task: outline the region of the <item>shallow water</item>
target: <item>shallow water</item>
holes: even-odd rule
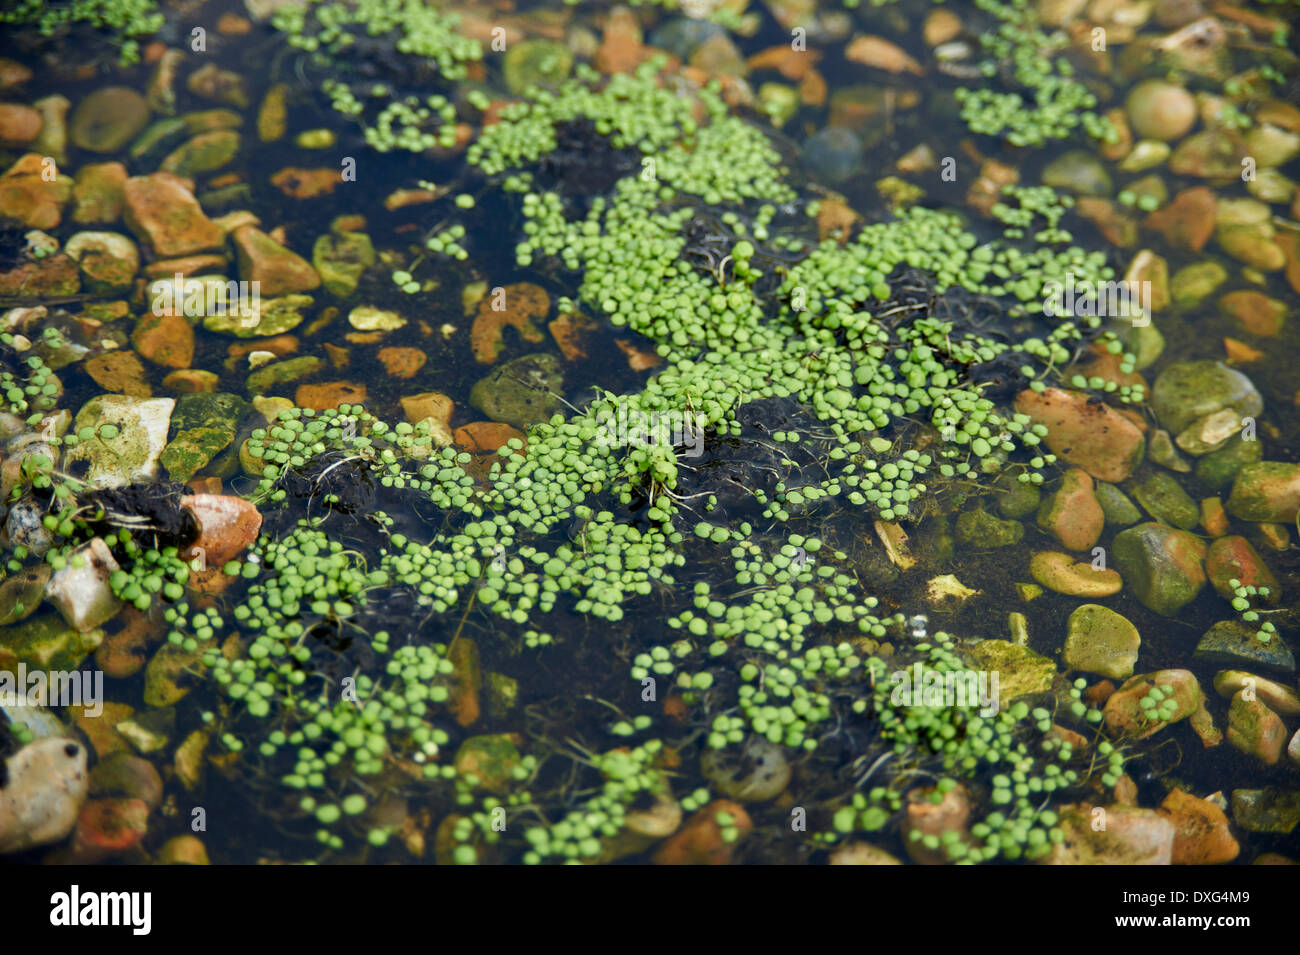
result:
[[[146,862],[195,854],[195,835],[212,863],[534,861],[527,831],[554,826],[567,812],[603,812],[591,802],[613,776],[592,755],[660,739],[664,748],[647,761],[656,779],[625,810],[646,813],[666,784],[685,817],[714,830],[710,850],[686,861],[821,864],[852,843],[868,843],[898,858],[927,859],[905,833],[914,826],[906,808],[896,808],[882,827],[837,829],[836,813],[857,791],[887,785],[904,803],[945,775],[936,755],[912,747],[878,775],[864,772],[887,748],[879,714],[861,715],[850,702],[869,695],[866,676],[816,683],[834,716],[811,727],[817,748],[783,745],[790,782],[758,800],[741,799],[752,827],[711,820],[723,795],[700,768],[718,717],[738,714],[743,662],[763,663],[766,650],[732,639],[709,685],[683,690],[671,680],[649,707],[634,676],[637,656],[695,633],[680,623],[705,583],[714,597],[739,605],[768,585],[738,578],[727,546],[696,536],[696,521],[746,530],[740,535],[769,558],[799,534],[843,555],[832,561],[887,629],[868,636],[850,624],[854,617],[809,620],[808,645],[853,644],[853,653],[884,660],[884,673],[924,655],[927,636],[948,633],[960,649],[979,639],[1011,640],[1008,614],[1024,614],[1028,648],[1068,671],[1062,659],[1068,617],[1083,600],[1051,591],[1026,602],[1033,552],[1066,549],[1026,514],[1022,540],[1006,549],[953,541],[953,521],[983,501],[992,511],[997,468],[925,477],[926,491],[898,522],[908,536],[916,567],[889,555],[878,528],[895,522],[846,499],[791,507],[785,520],[767,513],[751,493],[817,485],[837,473],[830,451],[849,438],[791,396],[751,400],[741,388],[732,417],[744,425],[730,441],[711,431],[702,456],[680,455],[679,509],[671,521],[682,562],[670,576],[624,594],[617,620],[582,611],[577,585],[549,613],[508,620],[477,599],[489,572],[460,581],[456,601],[440,609],[392,579],[359,597],[346,613],[303,606],[310,675],[336,701],[338,685],[351,677],[385,677],[384,653],[370,638],[388,630],[395,646],[437,647],[455,660],[455,673],[431,679],[463,700],[465,683],[486,675],[464,724],[444,707],[432,719],[443,742],[423,750],[394,730],[377,773],[354,774],[350,754],[326,770],[311,807],[301,804],[303,787],[285,786],[301,741],[258,752],[272,727],[302,725],[288,695],[275,697],[271,717],[254,719],[193,660],[171,681],[184,692],[150,706],[143,659],[155,659],[171,627],[158,596],[137,622],[127,611],[98,622],[108,644],[127,626],[139,627],[141,667],[105,680],[110,721],[134,710],[128,734],[77,718],[71,709],[53,708],[63,731],[86,746],[91,755],[91,807],[124,813],[150,770],[135,764],[130,780],[94,770],[129,751],[154,769],[162,795],[144,800],[147,812],[131,844],[107,851],[98,839],[93,811],[65,838],[27,850],[20,861]],[[540,254],[527,266],[516,262],[516,243],[526,234],[519,195],[454,149],[379,152],[331,105],[320,85],[333,77],[358,87],[386,83],[385,102],[396,90],[438,91],[455,104],[469,142],[479,141],[505,100],[509,49],[543,38],[565,44],[606,73],[612,60],[638,48],[631,18],[647,40],[682,18],[674,3],[636,7],[620,14],[604,3],[458,7],[468,31],[485,44],[467,79],[444,79],[384,38],[334,63],[315,61],[266,22],[254,22],[256,4],[165,4],[167,23],[156,40],[144,39],[143,65],[119,66],[112,42],[83,29],[38,42],[31,32],[5,26],[0,53],[33,71],[0,99],[28,105],[43,96],[86,97],[107,85],[146,90],[164,49],[179,50],[174,115],[233,108],[241,136],[233,157],[193,176],[193,192],[211,217],[247,210],[262,228],[309,261],[316,238],[341,215],[361,215],[378,260],[365,269],[354,292],[316,290],[292,341],[245,339],[195,329],[194,355],[181,367],[213,372],[217,390],[249,398],[247,352],[231,358],[231,346],[267,345],[270,359],[315,356],[320,368],[298,381],[275,385],[268,392],[306,404],[299,386],[331,381],[364,387],[363,406],[382,421],[407,420],[400,398],[436,390],[454,403],[449,430],[494,417],[471,405],[471,388],[505,362],[543,351],[564,369],[562,393],[553,397],[562,415],[578,414],[602,393],[639,393],[658,371],[629,358],[649,359],[663,342],[611,322],[600,298],[581,289],[582,275]],[[994,242],[1005,228],[976,207],[980,175],[1007,169],[1023,186],[1040,183],[1044,170],[1071,150],[1085,150],[1110,179],[1105,199],[1154,172],[1171,195],[1207,185],[1221,202],[1252,196],[1244,180],[1174,173],[1163,163],[1139,173],[1096,157],[1100,147],[1082,128],[1032,148],[970,131],[959,113],[957,89],[1008,89],[1008,68],[986,81],[944,75],[922,28],[932,10],[951,11],[970,50],[963,64],[980,63],[978,39],[990,18],[972,3],[837,5],[704,4],[742,11],[750,20],[724,19],[708,50],[687,55],[693,68],[669,65],[658,83],[686,94],[704,79],[724,80],[723,96],[750,128],[761,130],[799,195],[780,204],[771,231],[811,245],[818,237],[809,202],[838,193],[866,224],[889,221],[894,215],[878,184],[891,175],[920,187],[920,206],[957,209],[980,242]],[[1250,379],[1264,401],[1256,426],[1264,460],[1294,463],[1300,374],[1292,360],[1300,298],[1300,243],[1282,266],[1250,273],[1216,238],[1194,253],[1141,224],[1142,212],[1125,225],[1133,234],[1120,246],[1075,208],[1061,222],[1085,251],[1101,251],[1117,279],[1140,249],[1167,258],[1169,274],[1206,258],[1222,263],[1225,283],[1199,302],[1167,305],[1153,317],[1165,341],[1157,359],[1140,369],[1148,388],[1167,367],[1186,361],[1226,360]],[[257,471],[241,467],[239,447],[256,430],[271,427],[251,405],[210,463],[183,479],[209,480],[193,490],[257,498],[264,537],[257,549],[284,537],[301,516],[325,518],[321,527],[367,570],[376,567],[392,533],[435,546],[463,532],[471,517],[361,470],[323,492],[316,467],[283,502],[259,494]],[[1297,137],[1277,173],[1296,176],[1300,112],[1293,36],[1275,44],[1222,14],[1222,75],[1141,61],[1135,51],[1197,21],[1196,11],[1170,2],[1132,37],[1115,25],[1111,56],[1100,68],[1085,69],[1087,25],[1108,5],[1073,12],[1068,57],[1099,100],[1098,113],[1123,107],[1139,79],[1167,75],[1207,97],[1267,62],[1275,73],[1271,94],[1234,95],[1255,130],[1272,118],[1279,138]],[[1281,707],[1282,753],[1271,765],[1231,741],[1207,748],[1185,719],[1142,741],[1125,741],[1129,792],[1099,779],[1100,773],[1042,801],[1053,806],[1159,806],[1172,788],[1204,798],[1275,786],[1283,799],[1300,797],[1298,717]],[[110,351],[142,348],[128,336],[150,309],[142,282],[100,293],[84,283],[74,295],[28,296],[25,287],[3,304],[49,312],[22,327],[30,340],[48,324],[91,350],[58,373],[63,387],[56,406],[76,414],[92,398],[115,390],[178,398],[182,390],[162,380],[174,369],[145,358],[127,384],[92,376],[82,363]],[[1208,585],[1176,613],[1162,616],[1135,595],[1132,583],[1098,602],[1128,619],[1142,636],[1132,674],[1187,668],[1202,686],[1207,710],[1219,731],[1229,729],[1229,700],[1214,692],[1214,677],[1223,668],[1191,657],[1201,634],[1238,613]],[[923,269],[889,273],[887,302],[867,304],[891,329],[930,314],[954,322],[955,336],[979,335],[1000,343],[1048,334],[1037,296],[1013,314],[1014,297],[937,290]],[[1294,514],[1267,522],[1233,518],[1228,534],[1244,535],[1279,581],[1282,600],[1264,617],[1277,625],[1273,639],[1296,648]],[[533,282],[550,299],[533,336],[506,330],[494,363],[476,360],[479,297]],[[586,549],[588,528],[605,522],[653,535],[656,522],[645,487],[621,502],[611,482],[584,502],[610,521],[568,514],[530,542],[548,554],[568,543]],[[426,766],[450,764],[467,739],[510,733],[524,780],[509,778],[466,797],[468,768],[453,779],[429,780]],[[729,273],[721,251],[736,243],[720,216],[731,211],[752,230],[765,196],[710,203],[684,193],[666,200],[666,209],[687,203],[702,217],[692,262],[715,270],[724,294]],[[241,577],[205,601],[193,579],[186,594],[193,607],[215,606],[227,618],[222,652],[245,661],[258,635],[258,624],[237,618],[253,583]],[[849,176],[821,183],[802,145],[821,129],[850,127],[863,149]],[[593,169],[563,180],[563,167],[520,166],[538,174],[533,191],[548,191],[553,174],[569,222],[592,209],[594,192],[611,199]],[[585,861],[670,861],[685,853],[668,833],[630,841],[607,831]],[[1295,831],[1258,831],[1230,807],[1224,823],[1241,848],[1231,861],[1249,864],[1268,852],[1296,857]],[[905,448],[935,452],[948,440],[924,417],[924,409],[893,414],[884,458]],[[73,144],[57,165],[74,177],[90,162],[123,161],[132,176],[154,173],[172,147],[131,156],[129,147],[96,153]],[[271,182],[286,167],[356,170],[324,196],[294,199]],[[1232,290],[1254,290],[1281,304],[1280,328],[1245,327],[1218,300]],[[187,89],[198,69],[230,69],[245,85],[243,106]],[[128,234],[140,244],[143,264],[163,259],[123,218],[78,225],[67,215],[45,230],[61,243],[85,228]],[[579,336],[582,355],[564,354],[564,343],[546,324],[574,297],[591,321]],[[350,309],[365,304],[401,314],[403,327],[368,336],[346,320]],[[277,83],[290,97],[285,129],[259,136],[259,111]],[[961,776],[961,785],[978,819],[990,812],[993,768]],[[424,249],[424,236],[447,224],[463,223],[463,261]],[[1296,234],[1300,194],[1271,199],[1266,215],[1277,235]],[[742,58],[789,48],[792,24],[807,33],[786,75]],[[1015,363],[980,382],[1004,411],[1025,381],[1015,378]],[[397,378],[378,355],[383,348],[419,349],[424,361],[409,378]],[[776,285],[807,252],[759,244]],[[785,290],[753,285],[767,322],[789,321]],[[0,665],[15,666],[24,653],[17,620],[0,633]],[[964,600],[932,601],[926,589],[941,574],[976,592]],[[1228,487],[1199,486],[1189,473],[1145,464],[1178,480],[1197,503]],[[128,316],[103,324],[85,321],[93,302],[125,301]],[[1067,709],[1068,680],[1038,689],[1032,705]],[[1024,447],[1011,455],[1009,474],[1040,469],[1050,490],[1065,467],[1026,465]],[[1294,21],[1295,4],[1255,3],[1244,9],[1282,24]],[[185,779],[176,752],[185,740],[201,749],[198,779]],[[392,210],[384,201],[398,189],[437,187],[433,196]],[[794,112],[778,125],[753,106],[792,95]],[[808,377],[829,373],[816,352],[766,355],[754,362],[804,358]],[[328,822],[316,810],[364,794],[363,809]],[[866,63],[845,48],[862,34],[885,38]],[[324,150],[296,146],[296,136],[331,129],[336,141]],[[1147,402],[1133,402],[1149,441],[1160,422]],[[691,671],[713,667],[706,639],[689,651]],[[489,462],[465,465],[481,494],[490,486]],[[246,276],[224,240],[211,249],[229,260],[219,271]],[[545,623],[554,645],[529,647],[526,631]],[[1072,367],[1043,373],[1049,385],[1071,388]],[[323,507],[324,493],[358,494],[346,508]],[[1295,693],[1295,670],[1260,670]],[[42,145],[5,147],[4,167]],[[1117,528],[1109,524],[1094,542],[1109,556]],[[927,145],[934,161],[919,168],[903,159]],[[22,736],[0,722],[0,739],[11,752]],[[104,666],[104,652],[75,661],[82,672]],[[610,732],[620,722],[651,716],[628,735]],[[469,835],[454,835],[456,819],[478,815]],[[393,272],[411,273],[418,291],[404,292]],[[792,811],[806,810],[808,829],[791,831]],[[1096,330],[1068,344],[1078,358]],[[4,235],[17,244],[27,228],[11,223]],[[719,498],[711,515],[691,495]],[[771,438],[775,432],[797,432],[798,445]],[[1096,560],[1096,551],[1075,547],[1074,560]],[[16,556],[10,573],[41,562]],[[1196,118],[1191,135],[1220,128]],[[509,820],[501,832],[492,825],[496,808]],[[224,201],[213,189],[247,187]],[[1217,536],[1200,523],[1191,532],[1204,540]],[[514,684],[518,698],[507,704],[501,686]],[[82,526],[67,541],[79,544],[90,536]],[[386,530],[373,518],[377,510],[394,522]]]

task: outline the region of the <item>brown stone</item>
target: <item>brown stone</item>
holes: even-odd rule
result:
[[[1220,497],[1210,497],[1203,499],[1200,503],[1201,525],[1211,537],[1219,537],[1227,532],[1229,525],[1228,517]]]
[[[1132,387],[1138,385],[1147,386],[1144,377],[1136,371],[1124,371],[1122,366],[1124,359],[1122,354],[1113,354],[1099,343],[1094,343],[1086,352],[1094,357],[1085,364],[1078,366],[1077,372],[1087,378],[1097,377],[1109,381],[1113,381],[1119,386]]]
[[[414,376],[427,361],[427,355],[419,349],[408,347],[387,347],[379,350],[376,357],[384,365],[387,372],[390,376],[400,379],[408,379]]]
[[[832,195],[825,198],[818,205],[817,224],[819,241],[834,237],[842,245],[846,244],[850,238],[854,227],[862,221],[862,217],[846,203],[842,197]]]
[[[426,419],[431,418],[445,425],[449,424],[453,410],[453,400],[437,391],[401,397],[400,404],[408,422],[414,424]]]
[[[1285,278],[1293,291],[1300,293],[1300,233],[1289,230],[1278,230],[1274,238],[1274,244],[1282,251],[1285,261]],[[1297,200],[1300,201],[1300,193]]]
[[[1166,815],[1174,825],[1175,831],[1171,862],[1176,865],[1211,865],[1229,863],[1239,855],[1240,847],[1230,831],[1227,816],[1215,803],[1191,795],[1178,789],[1170,791],[1158,810]]]
[[[157,279],[162,278],[173,278],[178,274],[185,277],[211,274],[216,275],[223,272],[227,264],[225,257],[215,253],[206,253],[159,261],[151,263],[144,268],[146,277]]]
[[[62,218],[62,208],[73,193],[74,180],[56,167],[54,180],[47,180],[43,174],[47,169],[45,158],[35,153],[28,153],[19,159],[0,179],[0,216],[13,219],[30,228],[49,230],[57,227]]]
[[[1144,227],[1160,233],[1171,246],[1191,252],[1199,252],[1215,232],[1217,201],[1214,194],[1208,187],[1196,186],[1178,193],[1168,205],[1161,209],[1149,213],[1144,222]]]
[[[148,661],[148,650],[150,638],[156,629],[149,617],[130,606],[125,606],[118,616],[123,625],[117,632],[107,635],[95,653],[96,665],[109,677],[115,679],[125,679],[139,672]]]
[[[1239,290],[1222,295],[1218,302],[1221,311],[1232,317],[1243,330],[1253,335],[1264,337],[1274,337],[1281,331],[1287,312],[1287,306],[1278,300],[1254,290]]]
[[[496,422],[472,422],[456,429],[454,433],[454,442],[472,454],[495,453],[512,438],[526,439],[524,434],[507,424]]]
[[[82,364],[82,368],[100,387],[107,391],[137,397],[152,397],[152,390],[147,381],[145,369],[139,358],[133,351],[119,349],[104,353],[89,359]]]
[[[188,368],[193,361],[195,345],[195,333],[189,322],[183,318],[172,315],[146,315],[139,320],[131,337],[132,345],[139,354],[153,363],[176,369]]]
[[[1173,823],[1164,815],[1153,810],[1116,805],[1094,808],[1086,805],[1075,809],[1066,809],[1060,813],[1060,827],[1064,835],[1062,841],[1054,846],[1045,862],[1057,865],[1167,865],[1171,864],[1175,830]],[[1097,826],[1098,819],[1104,819],[1104,825]]]
[[[1194,674],[1184,669],[1169,669],[1134,676],[1127,680],[1107,700],[1103,710],[1105,728],[1113,737],[1143,739],[1204,709],[1204,694]],[[1149,716],[1139,703],[1157,684],[1173,691],[1171,697],[1178,705],[1171,720]]]
[[[268,351],[280,358],[298,352],[300,342],[296,335],[282,334],[273,337],[233,343],[227,349],[228,357],[224,364],[228,370],[235,370],[243,358],[255,351]]]
[[[71,843],[57,855],[55,861],[66,864],[91,864],[126,853],[138,846],[148,831],[149,805],[139,798],[101,798],[87,800],[81,809]]]
[[[663,362],[662,357],[652,351],[644,351],[631,342],[621,339],[616,339],[615,344],[625,355],[629,368],[636,372],[651,370],[660,366]]]
[[[0,103],[0,140],[13,144],[23,144],[30,143],[38,137],[43,125],[43,118],[37,110],[25,105],[13,103]]]
[[[366,385],[343,381],[299,385],[295,393],[295,402],[297,406],[320,411],[336,408],[341,404],[364,403],[367,394]]]
[[[36,300],[75,295],[80,290],[80,273],[77,263],[66,254],[61,253],[34,261],[26,261],[5,272],[0,272],[0,297],[9,297]]]
[[[124,221],[141,241],[149,243],[157,254],[164,257],[182,256],[221,247],[224,237],[222,231],[203,211],[191,192],[183,187],[175,178],[164,174],[130,177],[124,187]]]
[[[216,391],[219,383],[219,377],[212,372],[200,369],[181,369],[169,373],[163,379],[162,383],[165,389],[180,393],[211,393]]]
[[[969,797],[964,788],[959,786],[943,794],[940,803],[933,803],[930,798],[937,790],[931,787],[919,787],[909,792],[901,833],[909,857],[918,864],[927,865],[945,864],[949,859],[943,848],[931,849],[925,848],[920,840],[911,838],[910,833],[917,830],[923,836],[941,837],[945,832],[958,832],[959,841],[966,842],[969,836],[967,829],[971,808]]]
[[[914,59],[895,44],[880,37],[869,35],[862,35],[853,39],[845,49],[844,56],[848,60],[894,74],[907,73],[918,76],[926,74],[924,68]]]
[[[482,673],[478,648],[472,639],[459,635],[448,644],[447,657],[454,667],[450,682],[448,706],[460,727],[468,727],[478,720],[481,711],[479,695],[482,684]]]
[[[1104,514],[1094,495],[1092,478],[1080,468],[1071,468],[1063,474],[1059,488],[1044,500],[1038,512],[1037,521],[1040,527],[1052,534],[1069,550],[1089,550],[1099,538],[1105,523]]]
[[[1108,199],[1085,196],[1076,199],[1076,210],[1081,217],[1093,223],[1105,240],[1112,245],[1121,248],[1131,248],[1138,243],[1138,226],[1135,217],[1118,204]]]
[[[565,359],[569,361],[580,361],[588,358],[585,338],[599,327],[595,321],[580,313],[567,313],[560,315],[549,323],[548,329]]]
[[[263,518],[254,504],[239,497],[211,494],[197,494],[181,498],[181,505],[190,510],[199,521],[201,531],[199,537],[182,557],[188,562],[194,562],[202,553],[202,562],[210,569],[218,569],[235,558],[258,537]]]
[[[18,86],[30,80],[33,74],[30,68],[15,60],[5,57],[0,57],[0,90],[7,90],[13,87]]]
[[[260,295],[271,297],[314,290],[321,284],[319,276],[309,262],[277,242],[264,232],[252,226],[242,226],[231,233],[237,256],[240,278],[246,281],[260,283]]]
[[[723,841],[722,827],[717,820],[719,813],[730,816],[742,839],[752,828],[752,821],[742,806],[729,800],[716,800],[692,816],[679,830],[663,842],[653,855],[652,860],[655,865],[724,865],[730,862],[733,844]]]
[[[651,55],[652,51],[643,45],[643,34],[637,14],[626,7],[615,7],[609,14],[600,45],[593,58],[593,64],[597,70],[607,74],[632,72]]]
[[[342,183],[341,173],[339,169],[327,167],[310,169],[293,167],[285,167],[271,176],[271,183],[288,197],[299,199],[309,199],[332,193],[336,187]]]
[[[471,344],[477,361],[486,364],[494,363],[505,345],[503,331],[508,326],[516,329],[525,341],[536,343],[543,340],[543,334],[534,324],[534,319],[544,318],[550,309],[550,300],[546,291],[536,284],[523,282],[491,290],[480,302],[471,331]]]
[[[252,23],[246,18],[228,11],[219,16],[216,26],[217,31],[224,35],[235,35],[240,36],[249,34],[252,30]]]
[[[784,78],[794,81],[802,80],[821,58],[821,52],[814,50],[795,50],[789,42],[770,47],[750,56],[747,61],[749,68],[754,71],[769,69],[778,71]]]
[[[1235,579],[1244,585],[1270,589],[1265,602],[1276,605],[1281,595],[1281,588],[1277,578],[1264,562],[1258,552],[1246,538],[1236,535],[1218,537],[1210,543],[1206,554],[1205,568],[1208,579],[1217,592],[1227,600],[1232,600],[1236,595],[1229,583]]]
[[[1145,447],[1145,438],[1140,428],[1129,418],[1105,403],[1092,403],[1087,395],[1048,387],[1042,392],[1024,390],[1016,398],[1016,411],[1029,416],[1034,423],[1044,425],[1048,431],[1046,442],[1050,450],[1066,461],[1083,469],[1096,479],[1116,483],[1125,480],[1141,460]]]

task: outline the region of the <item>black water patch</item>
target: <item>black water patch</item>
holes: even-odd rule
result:
[[[16,267],[26,260],[25,252],[27,245],[26,232],[27,228],[9,221],[0,223],[0,272],[6,272]]]
[[[350,515],[373,512],[377,495],[376,484],[368,463],[360,457],[341,451],[333,451],[322,454],[303,465],[286,469],[277,485],[295,499],[308,499],[309,505],[317,503],[324,509]]]
[[[966,373],[971,382],[980,387],[981,394],[996,404],[1002,405],[1011,403],[1016,394],[1028,387],[1030,381],[1021,370],[1024,360],[1022,355],[1012,352],[1004,352],[991,360],[968,366]]]
[[[827,475],[817,463],[817,454],[805,441],[776,443],[771,436],[777,431],[796,432],[802,437],[823,430],[824,424],[791,399],[771,398],[752,402],[739,408],[735,418],[741,425],[741,434],[706,432],[701,454],[694,458],[679,456],[677,496],[690,499],[695,510],[707,520],[713,515],[732,520],[743,514],[757,516],[762,508],[755,495],[761,491],[770,501],[779,483],[790,489],[821,482]],[[716,497],[716,508],[707,512],[698,497]]]
[[[540,161],[537,176],[539,185],[548,190],[558,192],[566,196],[590,196],[608,193],[618,180],[633,172],[639,166],[640,150],[614,146],[608,137],[598,132],[593,122],[587,116],[555,124],[556,148]]]

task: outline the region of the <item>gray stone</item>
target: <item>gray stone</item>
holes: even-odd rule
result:
[[[1295,672],[1294,655],[1281,635],[1273,635],[1267,644],[1260,642],[1256,636],[1257,629],[1239,620],[1226,620],[1214,624],[1200,639],[1193,654],[1193,659],[1217,666],[1239,667],[1244,666],[1262,666],[1287,672]]]
[[[46,597],[60,612],[69,625],[81,632],[90,630],[112,618],[122,605],[109,585],[109,579],[119,566],[104,541],[97,537],[68,553],[66,565],[53,573],[46,589]]]

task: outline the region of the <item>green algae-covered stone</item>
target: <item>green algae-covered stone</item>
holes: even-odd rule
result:
[[[54,612],[27,619],[13,626],[0,628],[0,650],[7,650],[30,667],[54,671],[73,671],[78,669],[87,657],[97,649],[103,640],[104,631],[97,627],[81,633],[70,626],[60,613]]]
[[[0,626],[8,626],[26,618],[34,612],[41,602],[51,574],[51,568],[46,562],[33,567],[27,568],[4,579],[0,584]]]
[[[1041,491],[1037,486],[1030,483],[1017,481],[998,495],[997,504],[998,511],[1003,517],[1014,520],[1026,517],[1036,511],[1039,505],[1041,497]]]
[[[252,395],[261,395],[274,388],[302,379],[320,371],[324,364],[322,360],[315,356],[303,356],[273,363],[257,369],[248,376],[246,383],[247,390]]]
[[[570,74],[575,56],[563,43],[543,38],[532,38],[513,44],[506,53],[503,68],[506,86],[514,95],[521,95],[532,85],[553,89]]]
[[[564,377],[559,358],[550,352],[520,357],[506,363],[475,384],[470,392],[470,404],[495,421],[501,421],[523,430],[564,410],[564,406],[559,397],[563,392]]]
[[[244,314],[233,308],[225,312],[204,316],[203,327],[210,332],[232,335],[239,338],[270,337],[291,331],[305,320],[304,310],[311,307],[314,301],[311,296],[300,294],[290,294],[260,302],[260,307]]]
[[[1243,466],[1236,475],[1226,506],[1230,514],[1241,520],[1259,522],[1294,522],[1300,512],[1300,463],[1262,461]]]
[[[210,392],[184,395],[178,398],[172,418],[172,425],[178,431],[203,426],[229,430],[232,434],[237,431],[242,421],[252,410],[250,403],[237,394],[225,392]]]
[[[1124,527],[1138,522],[1141,518],[1141,512],[1123,491],[1115,485],[1104,482],[1097,482],[1094,489],[1094,495],[1103,512],[1107,524]]]
[[[173,481],[186,482],[204,468],[223,450],[233,442],[235,432],[222,428],[203,426],[180,431],[162,453],[160,461]]]
[[[1263,409],[1262,398],[1248,377],[1218,361],[1203,360],[1177,363],[1167,367],[1156,379],[1151,390],[1151,406],[1161,424],[1172,434],[1180,433],[1199,419],[1226,408],[1233,408],[1242,418],[1259,416]]]
[[[350,296],[355,290],[364,270],[375,263],[376,257],[372,242],[366,234],[357,232],[332,232],[320,236],[313,246],[312,263],[320,276],[327,292],[339,298]]]
[[[1214,293],[1220,285],[1227,280],[1228,274],[1222,265],[1212,260],[1188,265],[1175,272],[1170,281],[1170,293],[1174,304],[1182,308],[1190,308],[1200,303]]]
[[[1064,649],[1064,660],[1072,668],[1114,679],[1125,679],[1132,675],[1139,654],[1140,638],[1138,630],[1127,618],[1103,606],[1095,604],[1082,604],[1072,612],[1068,621],[1068,633]]]
[[[463,742],[456,754],[454,764],[460,778],[471,775],[476,779],[476,788],[491,791],[500,791],[508,787],[512,780],[512,772],[521,762],[519,750],[510,734],[494,734],[469,737]]]
[[[1141,506],[1151,515],[1182,530],[1190,530],[1198,524],[1200,516],[1199,505],[1183,489],[1176,479],[1164,472],[1152,470],[1142,475],[1131,484],[1129,491]]]
[[[991,548],[1011,546],[1019,542],[1024,537],[1024,526],[1018,522],[1000,519],[980,508],[962,513],[956,518],[955,529],[957,539],[966,546],[980,548]]]
[[[202,133],[185,142],[165,158],[160,165],[161,170],[189,177],[221,169],[234,158],[240,147],[240,134],[234,130],[224,129]]]
[[[170,706],[182,699],[192,690],[195,682],[192,673],[197,673],[203,669],[202,656],[199,652],[189,652],[170,643],[164,643],[154,654],[145,670],[144,700],[150,707],[163,707]]]
[[[1246,465],[1258,462],[1262,459],[1262,444],[1257,440],[1248,440],[1240,434],[1228,440],[1224,446],[1199,458],[1196,463],[1195,474],[1196,478],[1212,490],[1219,490],[1230,485],[1240,469]]]
[[[973,645],[969,652],[973,662],[983,670],[999,673],[999,692],[1000,705],[1005,706],[1019,697],[1044,692],[1051,688],[1057,669],[1053,661],[1027,648],[1005,640],[983,640]]]
[[[1127,586],[1144,606],[1165,616],[1173,616],[1197,596],[1207,581],[1202,562],[1206,552],[1206,543],[1189,533],[1161,524],[1149,522],[1122,531],[1115,536],[1112,546],[1115,564]]]

